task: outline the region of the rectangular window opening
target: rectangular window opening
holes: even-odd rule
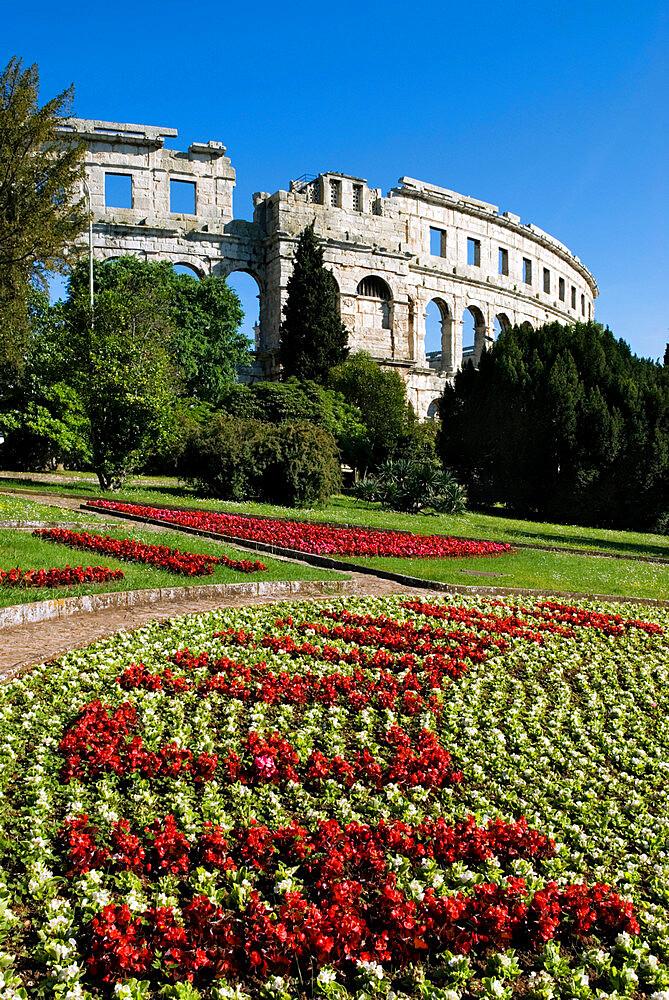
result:
[[[109,207],[124,208],[132,208],[132,175],[105,173],[105,206]]]
[[[532,284],[532,260],[523,257],[523,282],[527,284]]]
[[[498,265],[498,274],[509,276],[509,253],[507,249],[503,248],[499,248]]]
[[[585,315],[585,296],[581,294],[581,312],[584,317]]]
[[[480,240],[469,238],[467,240],[467,261],[468,265],[480,267],[481,253],[481,247]]]
[[[565,283],[565,279],[560,277],[559,280],[559,299],[564,302],[565,300],[566,288]]]
[[[433,256],[446,257],[447,253],[447,235],[446,231],[436,228],[430,227],[430,254]]]
[[[195,182],[170,179],[170,212],[173,213],[196,215],[196,186]]]
[[[571,307],[572,309],[576,309],[576,288],[573,286],[571,286]]]
[[[336,180],[330,180],[330,203],[331,207],[341,207],[341,182]]]
[[[551,277],[549,268],[543,268],[543,290],[545,293],[550,294],[551,288]]]
[[[360,212],[362,209],[362,186],[353,184],[353,189],[352,206],[354,211]]]

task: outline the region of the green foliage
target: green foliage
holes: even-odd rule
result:
[[[222,409],[234,416],[276,423],[293,422],[307,422],[323,428],[331,433],[337,444],[343,462],[355,467],[367,464],[371,454],[368,433],[359,409],[346,402],[341,394],[326,388],[313,381],[301,381],[295,378],[289,378],[284,383],[261,382],[250,385],[236,384],[227,390],[222,401]]]
[[[154,302],[159,301],[163,318],[169,321],[164,326],[168,349],[184,395],[218,407],[226,391],[235,382],[237,367],[248,363],[250,358],[247,339],[237,331],[244,317],[238,297],[222,277],[210,276],[200,279],[175,272],[171,264],[164,261],[145,261],[130,254],[116,260],[95,265],[94,276],[95,289],[99,293],[116,290],[123,291],[129,284]],[[83,297],[88,281],[88,268],[83,263],[73,270],[69,293],[75,297]]]
[[[348,332],[340,317],[337,286],[333,275],[324,265],[323,251],[318,243],[312,222],[301,234],[295,256],[293,272],[287,283],[287,297],[280,334],[280,361],[285,377],[295,376],[300,379],[324,382],[331,368],[343,362],[348,354]]]
[[[55,130],[71,112],[73,88],[69,88],[40,107],[38,102],[39,84],[38,67],[33,65],[24,70],[20,59],[13,57],[0,76],[0,362],[20,369],[24,349],[29,333],[29,293],[31,286],[44,288],[47,272],[64,272],[66,264],[66,250],[84,228],[86,219],[83,202],[73,203],[76,184],[83,175],[83,145],[74,143],[64,146],[59,143]]]
[[[406,399],[406,388],[398,372],[382,370],[367,352],[359,351],[330,372],[329,383],[346,401],[360,410],[367,432],[371,464],[377,465],[396,452],[410,437],[415,424],[415,416]]]
[[[238,331],[244,317],[239,298],[222,277],[208,276],[198,280],[187,275],[172,273],[172,310],[175,329],[174,352],[186,395],[219,406],[226,389],[236,381],[238,367],[250,363],[249,341]]]
[[[438,462],[425,461],[418,458],[400,458],[387,461],[380,466],[376,475],[366,478],[356,485],[356,495],[360,500],[380,502],[385,509],[414,514],[428,510],[448,514],[463,514],[466,504],[466,495],[450,472],[442,468]]]
[[[259,499],[285,506],[306,506],[325,503],[341,485],[338,455],[334,440],[328,430],[306,423],[289,423],[273,424],[252,419],[242,419],[218,413],[208,424],[194,429],[184,448],[180,463],[180,474],[206,494],[227,500]]]
[[[92,464],[103,489],[118,489],[127,474],[142,463],[144,454],[157,448],[168,432],[177,379],[169,350],[172,331],[171,303],[167,289],[150,281],[142,270],[133,266],[116,269],[114,283],[101,281],[95,297],[95,318],[92,326],[86,287],[79,271],[73,273],[69,298],[62,308],[61,360],[69,383],[76,391],[88,421]]]
[[[0,377],[0,424],[6,440],[0,452],[0,460],[5,468],[20,469],[50,468],[61,462],[86,463],[90,458],[87,420],[76,391],[67,381],[62,362],[61,334],[54,310],[50,309],[46,295],[31,288],[28,301],[30,324],[30,337],[25,350],[24,363],[20,371],[8,365],[2,371],[4,377]]]
[[[478,372],[470,364],[457,375],[453,387],[447,385],[441,405],[440,454],[465,484],[473,503],[502,503],[517,513],[565,522],[664,531],[669,527],[669,384],[666,367],[632,355],[628,346],[594,322],[568,327],[555,323],[530,332],[516,327],[502,334],[491,351],[483,354]]]

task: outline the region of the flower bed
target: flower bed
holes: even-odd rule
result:
[[[102,500],[90,501],[89,506],[149,518],[196,529],[216,532],[230,537],[261,542],[295,550],[324,555],[343,555],[373,557],[426,558],[466,557],[499,555],[513,551],[509,544],[485,541],[460,539],[437,535],[423,535],[366,528],[349,528],[305,522],[198,511],[176,511],[136,504]]]
[[[61,586],[75,586],[82,583],[102,583],[112,580],[124,579],[124,573],[120,570],[112,570],[105,566],[71,567],[69,565],[63,568],[39,569],[22,569],[17,567],[7,571],[0,570],[0,585],[11,587],[38,588],[45,588]]]
[[[36,529],[32,534],[45,540],[67,545],[72,548],[81,549],[102,553],[124,560],[142,563],[187,576],[201,576],[213,574],[213,565],[220,565],[242,572],[249,573],[265,571],[267,567],[259,561],[243,560],[235,560],[223,555],[219,557],[181,551],[162,545],[147,544],[131,539],[116,539],[112,537],[63,529]]]
[[[603,607],[465,600],[431,603],[398,597],[236,609],[157,624],[132,635],[123,633],[5,686],[0,703],[0,785],[4,824],[4,881],[0,877],[0,933],[6,936],[0,970],[9,997],[21,987],[62,1000],[175,997],[184,1000],[305,1000],[311,998],[466,1000],[470,998],[666,998],[669,944],[669,805],[664,791],[668,777],[669,614],[656,610],[640,615]]]

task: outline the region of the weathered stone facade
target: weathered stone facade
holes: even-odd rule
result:
[[[475,344],[465,355],[477,361],[485,344],[493,340],[495,326],[527,323],[534,327],[553,319],[564,323],[593,318],[598,288],[590,272],[565,246],[543,231],[490,204],[404,176],[385,198],[362,179],[332,172],[291,182],[289,191],[255,194],[253,222],[235,220],[232,202],[235,173],[221,143],[192,144],[185,153],[164,148],[165,139],[176,137],[176,130],[73,118],[60,136],[85,140],[87,147],[86,168],[94,219],[94,253],[101,259],[132,253],[187,265],[199,274],[251,273],[259,285],[260,315],[254,376],[273,378],[278,374],[279,327],[296,244],[301,230],[313,221],[324,246],[325,258],[339,286],[342,317],[349,329],[351,349],[367,349],[383,366],[397,368],[406,382],[409,398],[422,418],[430,413],[447,380],[463,362],[463,315],[468,308],[475,322]],[[106,175],[131,177],[130,206],[121,209],[105,203]],[[425,313],[432,300],[440,308],[442,350],[425,354]],[[180,181],[193,185],[193,212],[171,212],[171,183]]]

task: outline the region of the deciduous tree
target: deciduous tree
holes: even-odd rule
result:
[[[413,421],[413,412],[406,399],[406,389],[400,375],[395,371],[383,371],[368,353],[360,351],[332,370],[329,379],[331,387],[340,392],[347,402],[359,408],[369,439],[371,465],[376,465],[392,455],[410,431]]]
[[[147,454],[159,447],[170,427],[174,401],[179,384],[169,347],[173,334],[170,297],[167,288],[146,280],[146,275],[129,266],[112,287],[101,287],[95,297],[94,324],[91,316],[85,283],[77,276],[71,285],[69,298],[62,308],[62,361],[68,372],[68,381],[76,390],[88,420],[93,467],[103,489],[117,489],[131,470],[145,460]]]

